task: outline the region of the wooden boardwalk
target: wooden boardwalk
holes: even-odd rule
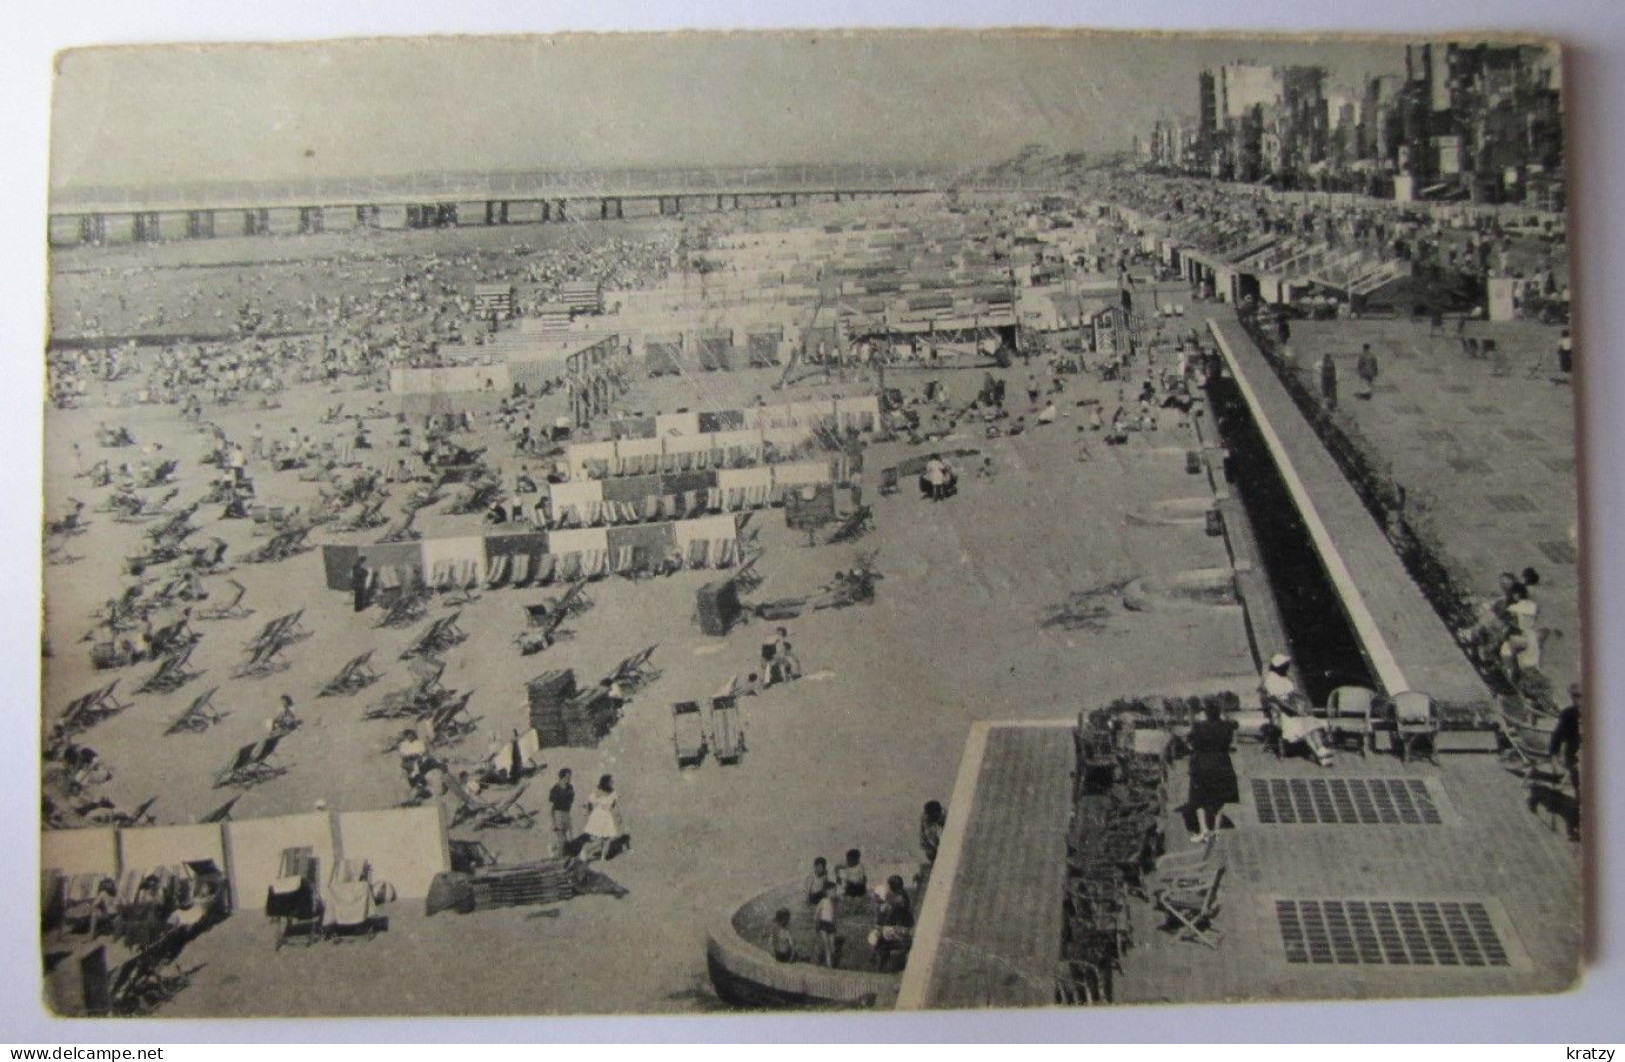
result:
[[[1406,570],[1383,531],[1365,507],[1265,359],[1242,328],[1233,311],[1213,309],[1208,324],[1298,508],[1374,674],[1387,694],[1413,689],[1429,694],[1436,703],[1462,706],[1486,704],[1491,694],[1463,653],[1449,629]]]
[[[1075,756],[1071,723],[993,724],[974,726],[950,810],[950,821],[920,916],[917,937],[897,1004],[902,1009],[1036,1006],[1053,1004],[1054,973],[1060,950],[1066,865],[1065,837],[1071,811],[1071,775]]]

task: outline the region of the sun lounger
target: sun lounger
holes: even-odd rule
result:
[[[711,741],[714,753],[720,764],[736,764],[741,761],[746,750],[743,728],[736,698],[732,696],[712,698],[711,715]]]
[[[672,707],[675,757],[679,768],[697,767],[702,763],[708,748],[708,744],[699,703],[692,701],[675,702]]]

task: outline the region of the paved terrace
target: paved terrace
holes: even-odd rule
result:
[[[1279,760],[1259,746],[1244,746],[1235,757],[1243,798],[1220,842],[1226,867],[1216,928],[1224,934],[1216,949],[1175,938],[1145,901],[1132,901],[1133,942],[1114,985],[1117,1003],[1168,1003],[1540,993],[1565,990],[1577,977],[1581,940],[1581,851],[1546,814],[1532,813],[1518,781],[1488,755],[1446,756],[1440,768],[1383,755],[1344,755],[1328,770],[1299,757]],[[1067,726],[1015,723],[975,728],[967,749],[934,879],[953,886],[928,896],[898,1006],[962,1008],[1053,1003],[1049,979],[1058,960],[1073,739]],[[1402,930],[1403,947],[1352,932],[1352,947],[1321,962],[1291,961],[1277,909],[1280,900],[1483,905],[1481,927],[1424,944]],[[1262,817],[1254,786],[1292,780],[1419,787],[1427,821],[1399,824],[1285,824]],[[1170,806],[1182,805],[1187,777],[1181,762],[1171,775]],[[1177,814],[1166,823],[1171,851],[1186,846]],[[1373,976],[1372,959],[1387,956],[1382,976]]]
[[[1468,705],[1488,701],[1489,691],[1459,648],[1451,632],[1408,573],[1386,537],[1230,309],[1208,308],[1209,327],[1262,433],[1349,618],[1371,670],[1387,694],[1416,689],[1428,694],[1439,704]]]
[[[1580,574],[1574,537],[1577,497],[1574,393],[1555,363],[1558,328],[1526,322],[1468,322],[1459,337],[1455,321],[1434,333],[1425,322],[1364,320],[1295,323],[1292,340],[1303,372],[1310,374],[1326,352],[1337,362],[1345,396],[1339,408],[1410,493],[1413,504],[1426,504],[1440,516],[1436,526],[1450,558],[1481,593],[1493,593],[1498,572],[1535,566],[1543,577],[1536,593],[1542,611],[1539,625],[1555,631],[1545,642],[1541,667],[1559,692],[1581,677]],[[1354,362],[1363,343],[1371,343],[1382,371],[1370,402],[1351,399]],[[1504,358],[1469,358],[1463,339],[1494,339]]]

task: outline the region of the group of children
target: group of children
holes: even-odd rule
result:
[[[862,900],[870,895],[868,875],[859,849],[847,850],[844,863],[831,874],[825,857],[817,857],[803,890],[806,905],[812,909],[815,940],[811,960],[832,969],[838,967],[842,940],[839,934],[840,901]],[[883,888],[874,890],[875,922],[867,938],[872,954],[871,965],[877,971],[887,970],[891,956],[908,948],[914,925],[913,905],[901,874],[889,876]],[[804,955],[791,928],[792,914],[788,907],[777,909],[768,946],[777,961],[784,963],[798,962]]]

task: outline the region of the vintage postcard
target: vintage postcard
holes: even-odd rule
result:
[[[1558,993],[1577,983],[1582,951],[1580,550],[1573,385],[1586,358],[1571,333],[1561,49],[1549,41],[903,31],[410,39],[74,49],[57,57],[51,153],[40,873],[43,999],[57,1015],[201,1017],[698,1013],[767,1008],[925,1009]]]

